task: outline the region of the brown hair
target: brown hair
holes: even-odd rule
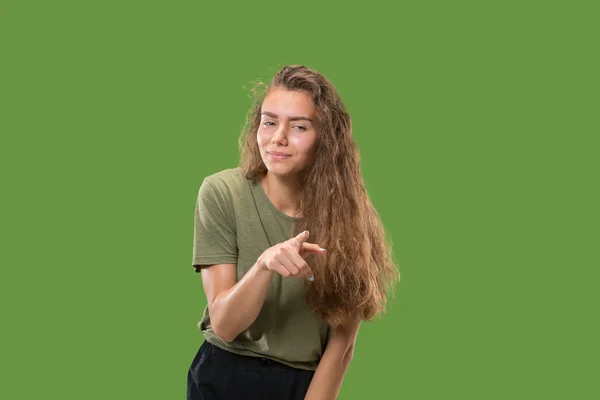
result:
[[[352,136],[351,119],[334,85],[319,72],[301,65],[287,65],[276,73],[269,85],[259,82],[252,88],[254,102],[247,115],[246,122],[239,139],[240,153],[240,165],[247,179],[258,179],[266,175],[267,169],[261,158],[257,141],[257,133],[260,125],[262,104],[270,89],[275,88],[306,92],[311,95],[316,109],[315,127],[318,137],[313,162],[300,173],[300,208],[303,218],[295,227],[296,234],[306,229],[310,231],[309,242],[318,244],[328,250],[326,256],[313,257],[309,254],[307,261],[314,273],[316,279],[307,286],[307,301],[313,311],[333,326],[357,318],[368,321],[381,312],[385,312],[387,297],[400,277],[392,256],[391,241],[387,236],[379,216],[367,194],[360,168],[360,154]]]

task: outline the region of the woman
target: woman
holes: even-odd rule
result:
[[[241,160],[239,167],[218,172],[205,178],[199,190],[195,219],[193,266],[201,275],[208,304],[198,325],[205,338],[188,372],[187,399],[335,399],[341,387],[344,375],[351,360],[360,322],[370,320],[385,309],[387,295],[399,277],[381,221],[366,192],[359,164],[359,153],[351,135],[351,118],[332,83],[319,73],[304,66],[286,66],[278,72],[257,98],[240,138]]]

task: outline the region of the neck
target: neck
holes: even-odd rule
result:
[[[299,217],[299,195],[300,193],[297,180],[294,178],[284,178],[268,172],[265,176],[260,179],[261,183],[269,199],[274,206],[285,214],[294,217]]]

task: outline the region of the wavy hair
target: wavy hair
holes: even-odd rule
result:
[[[313,312],[333,326],[358,318],[367,321],[386,310],[387,296],[393,292],[400,275],[392,256],[392,245],[378,214],[367,193],[360,168],[360,155],[352,135],[351,118],[334,85],[319,72],[301,65],[288,65],[279,70],[268,85],[258,81],[252,88],[254,101],[246,116],[246,122],[239,138],[240,165],[247,179],[259,179],[267,173],[267,169],[260,155],[257,139],[257,133],[260,125],[262,104],[270,89],[279,88],[310,93],[316,109],[315,128],[318,136],[313,161],[300,174],[300,208],[303,220],[293,225],[296,233],[306,230],[310,231],[309,241],[327,249],[326,255],[317,257],[307,256],[309,264],[315,276],[314,282],[307,282],[307,301]]]

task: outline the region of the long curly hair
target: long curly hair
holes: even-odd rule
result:
[[[310,232],[309,242],[318,244],[328,250],[325,256],[307,256],[307,261],[315,276],[314,282],[307,282],[307,301],[313,312],[333,326],[358,318],[367,321],[386,310],[387,297],[394,292],[396,282],[400,280],[400,274],[393,259],[392,244],[377,213],[366,191],[360,167],[360,155],[352,135],[351,118],[334,85],[319,72],[301,65],[288,65],[279,70],[268,85],[260,81],[255,83],[252,90],[254,101],[246,116],[246,121],[239,139],[240,165],[247,179],[261,179],[268,171],[261,157],[257,141],[257,134],[260,124],[262,103],[271,88],[284,88],[288,90],[307,92],[311,95],[316,109],[316,121],[317,141],[313,162],[300,173],[300,209],[302,213],[302,221],[293,225],[296,233],[306,230]]]

